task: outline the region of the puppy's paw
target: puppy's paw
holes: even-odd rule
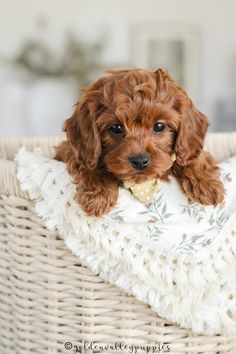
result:
[[[183,182],[182,186],[185,193],[190,201],[194,202],[198,202],[204,205],[213,205],[215,206],[219,204],[223,203],[224,199],[225,190],[223,185],[221,181],[217,180],[209,181],[209,183],[206,182],[208,181],[191,180],[186,178]]]
[[[220,179],[220,169],[212,155],[207,152],[202,151],[200,155],[185,166],[178,167],[175,174],[183,190],[190,201],[194,202],[198,202],[204,205],[212,205],[216,206],[224,201],[224,196],[225,192],[224,187]]]
[[[102,188],[98,191],[94,191],[93,193],[88,192],[78,193],[77,196],[77,200],[83,210],[88,216],[95,217],[100,217],[108,213],[115,205],[117,201],[118,195],[118,186],[114,186],[113,190],[108,190],[104,188]]]

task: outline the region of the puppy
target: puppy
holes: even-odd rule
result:
[[[152,179],[167,179],[170,174],[175,176],[188,199],[206,205],[216,205],[224,200],[224,188],[219,178],[220,174],[216,161],[209,153],[202,151],[204,139],[208,126],[208,121],[205,115],[198,111],[184,90],[177,85],[166,72],[160,69],[155,72],[138,69],[109,71],[107,76],[103,77],[83,90],[84,94],[80,101],[76,105],[73,115],[64,123],[64,130],[67,135],[67,140],[58,147],[55,159],[63,161],[67,164],[68,171],[73,177],[77,192],[77,201],[85,212],[90,216],[101,216],[109,212],[117,202],[119,185],[123,182],[133,180],[136,184]],[[177,160],[173,163],[173,153]]]

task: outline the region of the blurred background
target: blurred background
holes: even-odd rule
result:
[[[167,69],[177,82],[185,88],[197,107],[209,117],[212,131],[231,131],[236,129],[236,0],[75,0],[42,0],[38,1],[26,0],[0,0],[0,135],[4,137],[25,136],[50,136],[60,135],[63,121],[71,115],[74,103],[79,99],[80,89],[100,77],[106,68],[116,68],[139,67],[155,70],[160,67]]]

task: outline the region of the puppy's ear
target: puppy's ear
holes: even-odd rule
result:
[[[159,68],[155,73],[156,74],[157,90],[157,97],[163,102],[170,105],[180,114],[180,125],[176,136],[175,149],[177,163],[182,166],[186,165],[191,160],[199,156],[202,149],[205,135],[209,124],[206,116],[202,113],[194,106],[191,100],[183,89],[171,78],[167,72]]]
[[[101,152],[101,148],[100,137],[97,128],[94,115],[94,106],[93,102],[89,102],[83,99],[82,101],[77,104],[74,112],[71,118],[67,119],[64,125],[64,130],[67,135],[67,137],[73,148],[77,156],[78,162],[82,162],[84,166],[91,170],[96,168],[99,158]]]
[[[175,145],[175,150],[177,162],[179,165],[183,166],[193,159],[198,157],[203,147],[204,140],[207,129],[209,125],[207,118],[204,114],[197,110],[190,99],[184,91],[181,93],[184,95],[181,106],[180,110],[179,110],[181,118],[180,125],[177,134]]]

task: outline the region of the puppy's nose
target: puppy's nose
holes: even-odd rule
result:
[[[129,157],[129,159],[135,169],[141,170],[145,168],[149,163],[149,157],[147,155],[143,155],[139,154],[140,155],[134,155]]]

